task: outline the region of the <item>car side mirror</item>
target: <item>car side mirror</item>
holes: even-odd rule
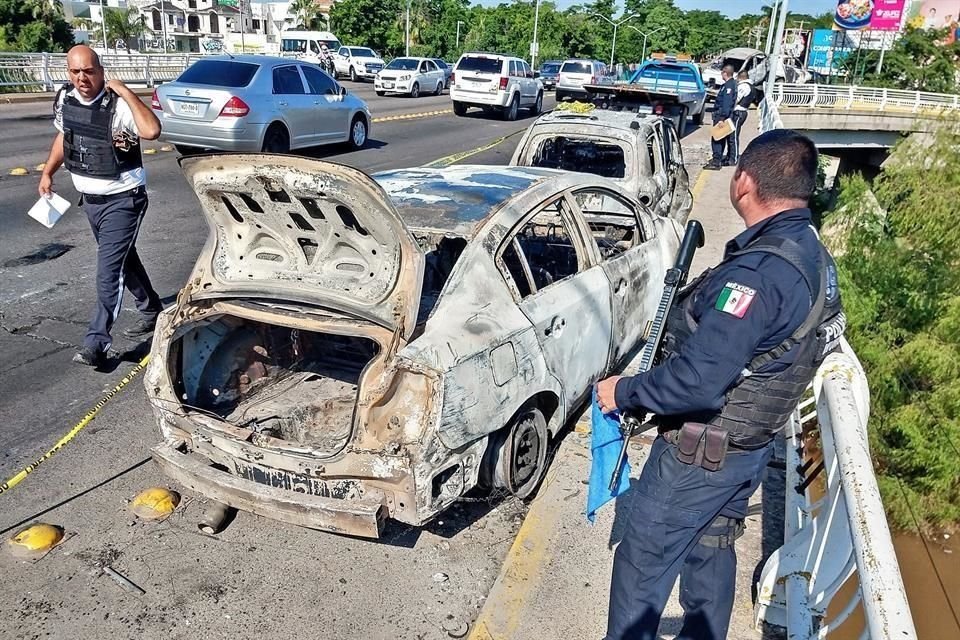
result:
[[[533,73],[533,77],[536,78],[540,78],[541,76],[541,75],[540,71],[534,71]]]
[[[342,86],[339,87],[339,91],[338,93],[341,98],[343,98],[347,95],[347,91],[346,87]]]

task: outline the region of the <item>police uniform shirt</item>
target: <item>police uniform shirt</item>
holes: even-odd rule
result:
[[[71,174],[75,189],[81,193],[93,195],[111,195],[133,189],[146,183],[146,175],[143,167],[139,167],[129,171],[122,172],[118,179],[95,178],[86,176]],[[122,98],[116,97],[117,101],[112,122],[113,135],[117,136],[126,133],[135,137],[139,136],[133,114],[128,104]],[[54,125],[59,132],[63,133],[63,124],[62,109],[66,91],[62,92],[55,108],[55,116]],[[93,100],[84,100],[74,88],[68,94],[84,105],[90,105],[104,95],[105,89]]]
[[[736,80],[730,78],[723,84],[718,92],[714,105],[713,117],[715,122],[729,118],[732,114],[736,101],[737,87]]]
[[[657,367],[633,377],[622,379],[616,386],[615,401],[620,410],[649,411],[659,415],[677,415],[716,412],[723,407],[727,392],[753,358],[776,347],[793,333],[806,319],[812,306],[811,294],[800,272],[782,258],[766,253],[750,253],[722,262],[696,289],[692,312],[698,327],[680,347],[678,353]],[[760,237],[769,235],[787,238],[799,244],[804,254],[814,259],[819,255],[819,240],[812,226],[811,213],[807,208],[782,212],[746,230],[726,245],[725,257],[740,250]],[[769,364],[765,371],[782,371],[793,361],[793,352],[787,352],[783,357]]]

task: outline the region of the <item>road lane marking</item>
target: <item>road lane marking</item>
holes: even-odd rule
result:
[[[393,116],[386,116],[372,119],[372,123],[378,123],[414,119],[440,116],[454,113],[451,109],[445,109],[443,110],[437,110],[433,111],[408,114],[404,114]]]
[[[693,201],[696,202],[704,189],[708,180],[709,170],[702,170],[691,192]]]
[[[435,168],[436,167],[445,167],[493,148],[510,138],[526,131],[526,129],[523,129],[501,137],[486,145],[470,150],[456,153],[436,160],[426,164],[425,167]]]

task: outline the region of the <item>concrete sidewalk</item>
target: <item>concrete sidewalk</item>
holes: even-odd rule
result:
[[[506,562],[477,619],[470,636],[472,640],[522,640],[534,638],[598,639],[604,637],[613,554],[631,506],[631,492],[603,508],[592,527],[586,520],[585,511],[590,464],[589,416],[579,422],[575,432],[567,435],[509,553]],[[701,173],[694,186],[695,207],[691,217],[703,223],[707,238],[705,247],[697,253],[692,275],[720,261],[725,243],[743,229],[743,224],[729,202],[728,189],[733,169]],[[763,544],[760,514],[748,517],[746,535],[738,541],[737,597],[728,638],[740,640],[759,639],[762,635],[754,629],[751,590],[753,574],[760,561]],[[661,623],[660,635],[672,639],[679,630],[683,612],[678,603],[676,584]],[[653,441],[638,437],[630,452],[633,479],[637,478]],[[766,485],[751,500],[751,513],[758,513]],[[745,142],[754,136],[744,131]],[[767,502],[782,502],[782,497]]]

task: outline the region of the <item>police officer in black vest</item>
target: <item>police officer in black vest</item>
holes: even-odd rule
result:
[[[834,262],[817,237],[808,207],[817,179],[817,150],[812,142],[794,131],[776,130],[758,136],[743,153],[730,185],[730,200],[748,228],[726,245],[724,260],[683,289],[668,322],[660,364],[634,377],[614,377],[598,383],[598,398],[602,411],[628,410],[637,415],[656,414],[659,432],[633,492],[626,531],[615,555],[606,640],[655,640],[662,612],[678,575],[684,622],[677,639],[725,639],[733,606],[736,572],[735,540],[742,534],[750,496],[757,489],[772,453],[774,436],[785,425],[826,354],[836,348],[845,327]]]
[[[730,65],[725,65],[720,73],[724,82],[721,86],[715,99],[712,114],[712,121],[714,125],[732,117],[736,103],[737,83],[734,77],[734,68]],[[711,139],[712,159],[704,165],[704,169],[711,170],[720,170],[724,163],[726,148],[728,156],[731,138],[728,136],[719,140]]]
[[[91,366],[102,365],[112,344],[111,329],[120,311],[124,286],[132,292],[141,315],[141,321],[123,333],[133,338],[151,334],[162,306],[135,249],[135,241],[148,203],[140,144],[141,139],[156,139],[160,134],[161,126],[156,114],[119,80],[106,81],[98,55],[87,46],[77,45],[67,55],[69,83],[59,91],[54,102],[55,125],[59,132],[53,143],[39,185],[42,197],[51,193],[54,173],[63,165],[70,173],[98,245],[98,258],[96,282],[98,302],[81,350],[72,358],[76,362]]]

